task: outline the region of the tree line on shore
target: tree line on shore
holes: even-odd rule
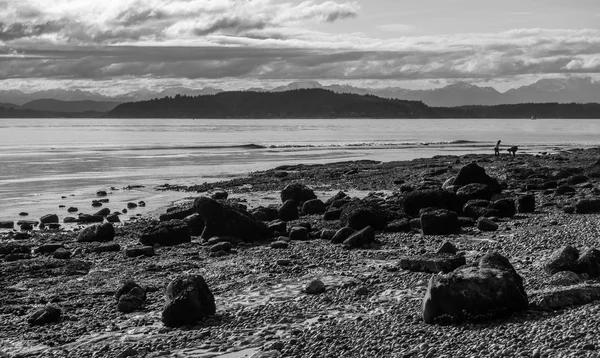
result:
[[[533,118],[600,118],[600,103],[571,103],[567,104],[553,103],[530,103],[484,106],[432,107],[418,101],[383,98],[372,95],[362,95],[346,93],[338,93],[323,89],[300,89],[283,92],[263,92],[241,91],[223,92],[213,95],[186,96],[180,95],[145,101],[122,103],[109,112],[95,112],[91,111],[70,113],[28,110],[0,107],[0,118],[75,117],[146,118],[343,118]]]

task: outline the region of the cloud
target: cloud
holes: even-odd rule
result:
[[[407,24],[403,24],[396,23],[392,24],[388,24],[380,25],[377,28],[383,31],[402,33],[409,33],[415,30],[415,26]]]

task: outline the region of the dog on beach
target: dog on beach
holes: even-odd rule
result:
[[[507,149],[507,150],[512,156],[513,157],[517,156],[516,155],[516,151],[518,150],[518,146],[513,146]]]

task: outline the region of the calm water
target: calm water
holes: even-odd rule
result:
[[[556,119],[525,120],[521,119],[468,119],[274,120],[106,119],[0,119],[0,219],[12,219],[20,211],[47,213],[50,208],[55,208],[62,195],[88,200],[97,190],[134,184],[146,185],[146,189],[128,192],[117,199],[123,201],[149,198],[164,202],[165,197],[154,197],[151,187],[161,184],[194,184],[242,175],[247,172],[271,168],[281,164],[304,163],[323,163],[344,160],[368,159],[388,161],[428,157],[439,154],[492,153],[495,142],[500,139],[505,146],[519,145],[521,153],[534,153],[568,148],[600,146],[600,120]],[[76,199],[69,199],[70,206]]]

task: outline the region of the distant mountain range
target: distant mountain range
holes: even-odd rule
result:
[[[474,105],[490,105],[528,103],[600,103],[600,82],[590,78],[572,77],[565,79],[542,79],[532,84],[509,90],[502,93],[491,87],[481,87],[463,82],[459,82],[440,88],[428,90],[410,90],[398,87],[374,88],[364,88],[345,85],[332,85],[324,86],[315,81],[293,82],[285,86],[280,86],[272,89],[250,88],[245,91],[258,92],[282,92],[297,89],[327,89],[337,93],[368,94],[384,98],[421,101],[430,106],[443,107]],[[6,108],[20,106],[24,108],[48,111],[71,112],[79,111],[86,106],[88,111],[108,111],[120,103],[142,101],[158,98],[173,97],[177,95],[188,96],[210,95],[225,92],[217,88],[190,89],[183,87],[174,87],[159,91],[153,91],[144,89],[113,97],[86,91],[56,89],[27,93],[17,90],[0,90],[0,105]],[[42,100],[56,100],[56,102],[32,102]],[[79,103],[66,104],[57,101],[75,102]],[[98,103],[88,102],[84,105],[83,101],[102,102]]]

